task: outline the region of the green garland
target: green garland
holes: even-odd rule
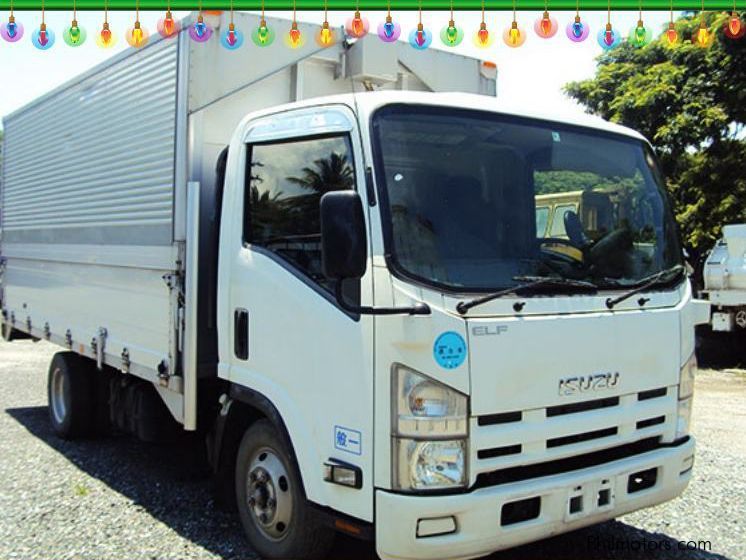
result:
[[[639,0],[612,0],[612,11],[638,11],[640,4]],[[419,0],[392,0],[391,5],[393,12],[417,10],[420,4]],[[451,0],[422,0],[422,9],[426,11],[447,10],[451,7]],[[358,3],[354,0],[328,0],[328,10],[353,11]],[[484,0],[485,10],[512,11],[512,0]],[[705,9],[709,11],[732,10],[734,0],[706,0]],[[576,7],[576,0],[550,0],[549,7],[551,11],[574,11]],[[670,7],[670,0],[645,0],[642,7],[646,11],[668,11]],[[363,0],[359,3],[361,11],[386,10],[388,0]],[[518,0],[518,10],[524,11],[544,10],[545,0]],[[482,0],[453,0],[454,7],[458,10],[482,10]],[[41,0],[13,0],[14,10],[41,10]],[[109,0],[108,5],[110,10],[135,11],[135,0]],[[229,10],[231,0],[202,0],[202,7],[206,10]],[[582,11],[607,10],[607,0],[582,0],[580,7]],[[324,0],[297,0],[296,5],[298,10],[324,10]],[[45,0],[45,9],[50,10],[63,10],[68,11],[72,9],[72,0]],[[234,0],[234,9],[257,11],[261,9],[261,0]],[[265,0],[265,10],[292,10],[292,0]],[[674,11],[701,10],[700,0],[681,0],[674,3]],[[103,0],[77,0],[77,10],[103,10],[104,6]],[[167,0],[140,0],[140,10],[165,10]],[[197,0],[171,0],[171,10],[197,10]],[[10,0],[0,0],[0,10],[10,10]]]

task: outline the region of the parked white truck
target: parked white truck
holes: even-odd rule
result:
[[[714,332],[746,332],[746,224],[732,224],[723,227],[723,236],[707,256],[703,271],[704,289],[701,294],[712,304],[712,313],[711,326]]]
[[[5,336],[30,335],[68,348],[54,357],[49,372],[50,419],[55,432],[66,439],[100,432],[109,425],[155,440],[174,422],[205,434],[216,480],[233,493],[250,544],[267,559],[323,557],[336,531],[374,539],[383,559],[469,558],[592,524],[671,499],[683,491],[691,477],[695,444],[689,433],[694,371],[694,326],[708,320],[707,304],[694,300],[682,267],[682,252],[651,146],[636,132],[600,120],[512,110],[496,101],[494,68],[472,59],[368,39],[323,50],[309,45],[295,51],[278,44],[250,55],[190,42],[184,33],[175,41],[161,41],[119,56],[6,118],[2,204],[2,308]],[[592,190],[594,204],[554,209],[558,223],[547,238],[536,196]],[[241,14],[236,25],[250,30],[257,18]]]

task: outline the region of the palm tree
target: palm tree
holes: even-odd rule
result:
[[[291,183],[310,190],[318,196],[331,191],[351,189],[354,183],[354,173],[352,165],[348,163],[347,156],[332,152],[328,158],[321,158],[313,161],[315,168],[306,167],[302,169],[303,177],[287,177],[286,180]]]

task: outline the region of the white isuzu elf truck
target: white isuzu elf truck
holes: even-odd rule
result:
[[[53,430],[65,439],[118,429],[151,441],[167,435],[173,423],[205,435],[219,491],[233,496],[249,542],[265,558],[320,558],[338,531],[374,540],[383,559],[471,558],[584,526],[673,499],[690,481],[696,445],[689,433],[694,371],[694,325],[708,321],[708,304],[695,300],[683,269],[679,238],[652,149],[639,133],[589,117],[573,118],[511,109],[495,100],[495,67],[470,58],[382,43],[374,37],[321,50],[310,41],[297,51],[276,43],[266,50],[225,51],[217,43],[195,44],[183,34],[119,56],[6,118],[2,180],[2,311],[5,337],[30,336],[63,346],[49,367],[49,409]],[[235,24],[251,30],[258,18],[242,14]],[[289,22],[269,20],[280,32]],[[315,26],[300,25],[309,37]]]

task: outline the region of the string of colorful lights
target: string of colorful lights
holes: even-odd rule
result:
[[[450,11],[452,3],[457,11],[480,11],[483,7],[489,11],[511,11],[513,4],[511,0],[440,0],[364,0],[365,11],[417,11],[421,7],[427,11]],[[325,4],[329,11],[353,11],[361,4],[356,0],[296,0],[295,5],[298,11],[322,11]],[[136,0],[77,0],[77,11],[102,11],[106,2],[109,11],[132,11]],[[234,9],[245,11],[259,11],[263,6],[268,11],[291,10],[294,3],[290,0],[234,0]],[[168,4],[171,10],[191,11],[195,8],[196,0],[139,0],[140,10],[161,10]],[[39,10],[42,0],[0,0],[0,11],[7,11],[12,5],[17,10]],[[546,0],[519,0],[517,11],[543,12],[547,5]],[[613,11],[639,11],[639,0],[612,0]],[[710,11],[732,11],[734,0],[706,0],[706,8]],[[699,0],[676,0],[672,8],[678,11],[698,11],[702,8]],[[576,11],[577,0],[550,0],[551,11]],[[671,6],[670,0],[645,0],[644,7],[646,11],[668,11]],[[230,0],[202,0],[202,7],[205,11],[230,9]],[[607,11],[608,0],[582,0],[583,11]],[[73,0],[45,0],[46,10],[69,11]]]
[[[607,24],[598,31],[597,41],[604,50],[610,50],[619,46],[623,40],[620,32],[612,27],[612,0],[606,0]],[[627,42],[637,48],[643,48],[653,40],[653,31],[643,23],[643,0],[637,0],[638,22],[628,33]],[[63,31],[63,40],[69,47],[78,47],[86,41],[87,33],[77,20],[78,7],[86,0],[72,0],[72,24]],[[46,0],[41,0],[41,22],[31,35],[32,45],[41,50],[49,50],[55,44],[55,33],[45,23]],[[455,23],[454,0],[449,0],[449,21],[440,31],[440,41],[447,47],[455,47],[463,41],[465,31]],[[533,30],[540,39],[549,39],[555,36],[559,28],[558,21],[549,13],[549,0],[543,0],[543,13],[535,21]],[[354,13],[345,23],[345,36],[349,38],[362,38],[370,32],[369,20],[361,14],[359,0],[355,0]],[[515,49],[525,42],[527,34],[517,21],[517,0],[511,0],[513,20],[501,35],[505,44]],[[230,24],[219,36],[220,45],[229,50],[236,50],[243,45],[243,32],[234,24],[234,0],[230,0]],[[141,0],[135,0],[135,22],[126,32],[124,37],[130,46],[139,49],[148,43],[149,35],[139,19]],[[422,0],[418,0],[418,25],[409,33],[409,42],[414,49],[424,50],[432,44],[433,35],[424,25],[422,19]],[[213,30],[204,19],[203,0],[198,0],[198,13],[196,21],[189,26],[188,33],[192,41],[203,44],[213,37]],[[262,0],[259,24],[251,33],[252,42],[259,47],[271,45],[277,32],[265,20],[265,0]],[[13,0],[11,0],[8,20],[0,25],[0,36],[7,42],[16,43],[23,37],[24,27],[15,17]],[[746,24],[737,11],[736,0],[732,0],[733,5],[722,33],[730,40],[739,40],[746,34]],[[377,27],[378,38],[387,43],[397,40],[401,33],[401,27],[395,22],[391,12],[391,2],[387,0],[386,17]],[[690,41],[698,47],[707,48],[714,42],[715,34],[705,19],[705,0],[700,0],[700,26]],[[589,26],[580,19],[580,0],[575,0],[575,19],[567,24],[566,36],[575,43],[585,41],[590,33]],[[324,20],[315,36],[316,43],[322,47],[329,47],[337,42],[336,32],[329,26],[328,13],[330,0],[323,0]],[[171,16],[172,0],[166,0],[166,14],[157,23],[158,33],[165,38],[172,38],[178,35],[181,25]],[[286,46],[294,49],[302,46],[306,41],[296,21],[297,0],[292,0],[293,17],[289,30],[282,32]],[[116,42],[116,37],[110,28],[108,20],[109,5],[117,0],[104,0],[104,23],[96,38],[97,46],[110,49]],[[474,44],[482,49],[494,43],[485,21],[486,0],[480,0],[482,19],[473,39]],[[668,0],[671,19],[668,28],[662,36],[667,45],[674,46],[680,42],[673,18],[673,0]]]

